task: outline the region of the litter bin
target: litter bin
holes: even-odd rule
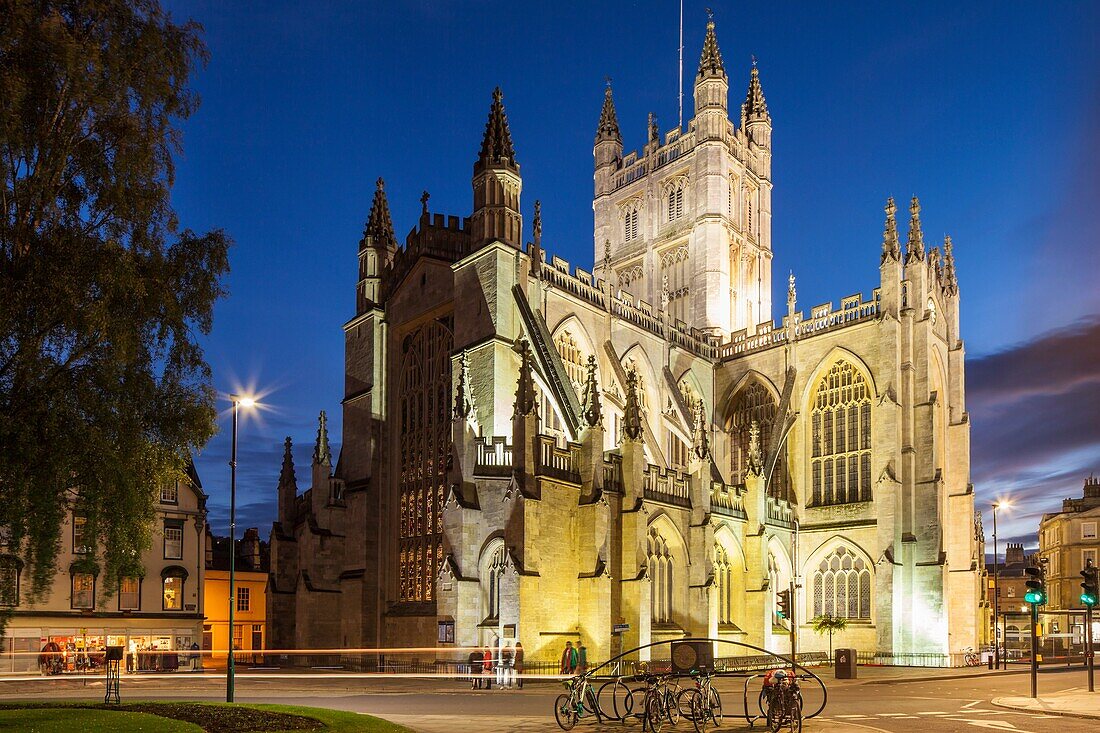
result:
[[[857,676],[856,663],[857,657],[855,649],[845,648],[835,649],[835,662],[834,667],[836,679],[855,679]]]

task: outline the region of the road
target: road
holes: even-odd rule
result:
[[[294,677],[260,673],[238,675],[237,702],[263,702],[307,705],[367,713],[397,722],[423,733],[457,733],[468,730],[546,733],[557,730],[551,712],[560,687],[547,681],[529,685],[523,690],[471,691],[465,684],[450,680],[354,678],[343,675],[302,675]],[[998,696],[1028,694],[1028,675],[973,676],[961,679],[896,680],[897,676],[919,677],[921,671],[861,671],[865,678],[852,681],[826,681],[829,687],[829,702],[822,716],[806,722],[807,733],[917,733],[963,731],[974,733],[991,730],[1014,733],[1072,733],[1096,730],[1096,721],[1008,710],[993,706],[989,701]],[[124,700],[182,698],[215,700],[224,694],[224,680],[216,676],[200,675],[170,678],[130,677],[123,679]],[[86,685],[74,680],[35,680],[17,684],[0,683],[0,697],[34,698],[100,696],[103,689],[98,679]],[[732,717],[742,711],[742,681],[724,679],[720,685],[727,717],[720,731],[748,731],[745,719]],[[1046,671],[1040,675],[1040,695],[1085,685],[1083,671]],[[576,731],[640,731],[640,726],[612,723],[601,726],[582,720]],[[822,696],[805,685],[806,711],[816,708]],[[692,730],[686,721],[664,731]]]

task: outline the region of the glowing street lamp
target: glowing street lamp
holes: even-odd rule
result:
[[[1008,509],[1013,505],[1006,499],[999,499],[992,503],[994,559],[994,665],[996,669],[1000,669],[999,598],[999,562],[997,538],[997,508]]]
[[[231,469],[230,504],[230,548],[229,567],[230,571],[229,586],[229,630],[228,641],[229,651],[228,656],[226,702],[234,702],[234,694],[235,672],[233,642],[234,613],[236,604],[235,587],[235,484],[237,461],[237,443],[238,407],[253,408],[257,403],[254,397],[249,396],[230,394],[228,398],[233,406],[232,431],[232,444],[230,465]]]

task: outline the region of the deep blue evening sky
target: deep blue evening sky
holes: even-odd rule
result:
[[[264,3],[170,2],[174,15],[203,23],[212,61],[194,80],[204,104],[187,124],[174,197],[183,225],[199,230],[223,226],[235,240],[228,299],[219,304],[207,352],[220,391],[250,384],[268,391],[263,419],[242,422],[239,459],[240,527],[271,525],[283,436],[294,437],[300,490],[307,488],[317,411],[327,409],[338,445],[343,377],[342,323],[353,314],[357,247],[377,176],[385,177],[399,240],[414,225],[425,188],[433,211],[469,215],[470,181],[493,86],[501,85],[524,181],[523,208],[528,223],[535,198],[543,200],[545,248],[587,269],[592,264],[592,144],[606,75],[611,75],[626,151],[641,147],[647,112],[656,111],[662,132],[676,126],[677,2],[666,2]],[[774,125],[774,242],[777,303],[785,303],[784,274],[794,269],[802,309],[877,285],[884,201],[892,193],[902,210],[913,192],[920,196],[929,248],[949,232],[955,241],[968,355],[968,403],[973,419],[972,477],[982,500],[1006,493],[1025,502],[1013,518],[1000,516],[1004,536],[1034,532],[1037,512],[1059,507],[1062,496],[1079,495],[1084,476],[1100,465],[1100,174],[1100,53],[1095,42],[1100,3],[910,3],[889,8],[865,3],[748,4],[710,0],[731,85],[730,106],[736,118],[755,54]],[[197,459],[217,530],[227,525],[229,422]],[[704,3],[685,2],[685,119],[691,116],[691,87],[705,25]]]

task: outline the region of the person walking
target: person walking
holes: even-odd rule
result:
[[[508,688],[513,687],[513,668],[514,652],[512,647],[501,646],[501,653],[500,664],[502,685]]]
[[[517,641],[515,645],[513,661],[513,666],[517,689],[523,689],[523,667],[524,653],[522,643]]]
[[[587,649],[582,641],[578,640],[577,649],[577,661],[576,670],[578,674],[586,674],[588,665],[587,654]]]
[[[481,689],[481,675],[483,660],[483,656],[481,651],[475,648],[470,653],[468,659],[468,664],[471,681],[471,689]]]
[[[567,641],[561,659],[560,670],[560,674],[572,676],[575,672],[577,667],[578,661],[577,653],[571,641]]]
[[[493,659],[493,654],[490,647],[484,647],[483,656],[483,676],[485,685],[485,689],[492,689]]]

